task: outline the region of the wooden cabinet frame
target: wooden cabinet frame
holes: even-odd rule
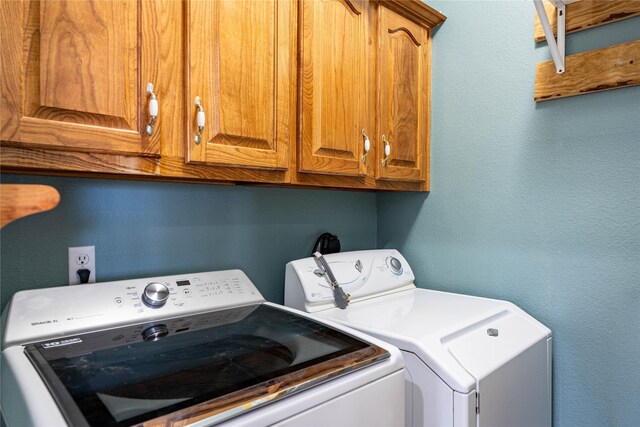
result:
[[[0,166],[4,172],[219,183],[224,184],[265,184],[371,190],[403,190],[418,191],[428,189],[428,173],[388,175],[380,171],[381,148],[380,141],[381,125],[378,75],[381,69],[379,32],[381,8],[385,8],[426,31],[446,18],[418,0],[337,0],[347,13],[363,13],[360,47],[364,54],[358,74],[343,81],[365,80],[368,89],[352,103],[358,107],[361,119],[349,125],[356,140],[345,145],[304,137],[304,122],[315,115],[312,103],[305,107],[300,87],[313,91],[313,85],[304,84],[304,40],[304,1],[279,0],[277,34],[272,26],[271,41],[278,44],[275,60],[278,76],[272,76],[276,90],[259,89],[277,110],[260,129],[276,129],[259,137],[250,129],[245,133],[224,128],[229,122],[216,122],[224,105],[225,87],[217,86],[207,76],[202,90],[194,85],[198,77],[192,70],[192,61],[205,60],[212,52],[200,57],[198,51],[218,35],[192,26],[189,0],[123,0],[117,4],[108,0],[97,7],[112,4],[86,19],[101,20],[118,29],[117,40],[106,57],[123,73],[115,73],[110,66],[94,68],[103,83],[95,85],[95,91],[115,95],[104,97],[77,95],[90,86],[87,80],[69,91],[75,94],[67,99],[57,91],[64,88],[65,64],[64,55],[56,54],[47,58],[39,39],[43,37],[51,43],[60,32],[51,25],[62,12],[65,2],[41,3],[36,0],[0,1],[3,60],[2,70]],[[191,97],[204,89],[205,109],[212,114],[207,124],[207,141],[212,141],[207,150],[190,144],[194,134],[196,108]],[[145,91],[146,82],[153,82],[161,110],[154,134],[150,136],[144,132],[148,119],[148,96]],[[337,159],[333,173],[322,165],[326,159],[309,160],[300,141],[308,141],[316,152]],[[417,131],[426,142],[425,153],[405,156],[428,167],[428,123]],[[372,143],[366,163],[362,163],[363,141],[360,128],[364,128]],[[339,114],[324,124],[330,131]],[[408,161],[392,157],[391,167]],[[197,35],[203,33],[204,42],[194,46]],[[233,66],[225,63],[227,75],[233,72]],[[69,22],[83,23],[85,18],[76,17]],[[88,69],[80,74],[86,77],[95,72]],[[231,22],[224,26],[230,32],[235,23]],[[107,19],[105,13],[115,13],[116,18]],[[120,77],[104,80],[111,73]],[[41,6],[52,14],[41,13]],[[88,38],[93,37],[90,31],[84,30]]]

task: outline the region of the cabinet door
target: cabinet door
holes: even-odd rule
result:
[[[372,24],[372,5],[366,1],[344,0],[303,0],[300,19],[302,35],[301,49],[300,106],[302,113],[298,171],[353,176],[364,176],[373,169],[368,167],[373,159],[363,162],[364,146],[363,128],[368,136],[373,138],[375,82],[371,80],[374,75],[374,28]]]
[[[1,10],[3,63],[2,68],[2,139],[27,147],[109,153],[150,155],[159,153],[160,144],[158,131],[151,137],[146,132],[149,97],[145,90],[147,82],[157,83],[156,48],[153,40],[154,4],[148,1],[118,0],[22,0],[24,1],[2,1]]]
[[[287,0],[254,0],[250,1],[222,0],[213,1],[191,0],[188,4],[188,70],[189,76],[187,161],[191,162],[265,169],[286,169],[288,165],[288,145],[295,129],[295,4]],[[205,120],[199,143],[194,137],[198,133],[196,97],[200,98]]]
[[[410,21],[390,10],[381,6],[379,26],[379,95],[378,163],[375,178],[385,180],[418,181],[427,180],[429,163],[428,155],[429,137],[430,45],[429,30]],[[385,163],[380,160],[386,157],[383,135],[388,143],[390,153]]]

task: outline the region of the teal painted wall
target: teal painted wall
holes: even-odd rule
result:
[[[285,262],[308,254],[317,235],[327,230],[339,234],[344,250],[396,246],[414,266],[419,286],[511,300],[548,325],[554,332],[554,418],[556,426],[634,426],[640,418],[640,370],[637,362],[640,344],[640,86],[537,104],[532,100],[535,63],[550,57],[544,45],[535,46],[532,39],[533,6],[530,1],[444,1],[430,3],[450,17],[435,33],[433,49],[432,136],[432,192],[428,194],[390,194],[234,187],[2,175],[2,182],[45,183],[58,188],[63,199],[55,210],[20,220],[2,229],[0,243],[0,306],[17,290],[66,284],[67,246],[95,245],[99,281],[145,276],[242,267],[269,301],[282,302]],[[640,38],[640,17],[568,36],[569,54]]]
[[[545,44],[535,45],[532,38],[534,7],[531,1],[446,1],[429,3],[449,17],[434,35],[433,54],[431,194],[383,194],[378,196],[378,247],[397,247],[411,264],[422,287],[511,300],[552,328],[554,336],[554,420],[556,426],[637,426],[640,419],[640,174],[640,86],[536,104],[532,99],[536,62],[551,59]],[[640,39],[640,18],[635,18],[567,36],[568,54]]]
[[[242,268],[256,285],[267,300],[282,304],[285,265],[287,261],[308,256],[318,235],[327,230],[338,235],[345,250],[369,249],[376,245],[376,197],[374,193],[266,188],[234,187],[204,185],[2,175],[2,183],[34,183],[51,185],[60,191],[61,203],[53,210],[13,222],[2,229],[0,243],[1,283],[1,303],[3,307],[14,292],[23,289],[64,285],[68,284],[67,261],[67,246],[96,246],[97,274],[100,281],[235,268]]]

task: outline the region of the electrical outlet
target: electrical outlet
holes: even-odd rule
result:
[[[69,285],[76,285],[81,283],[81,278],[79,272],[86,274],[85,270],[89,270],[88,283],[96,283],[96,277],[95,246],[84,246],[82,247],[68,247],[68,269]]]

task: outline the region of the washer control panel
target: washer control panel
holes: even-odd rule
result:
[[[390,249],[359,251],[330,254],[324,256],[331,268],[339,284],[350,296],[351,303],[389,293],[413,287],[414,276],[408,263],[398,251]],[[285,282],[285,305],[307,311],[316,311],[318,307],[326,308],[327,304],[333,306],[333,293],[328,279],[322,268],[316,262],[313,257],[293,261],[287,264]]]
[[[7,310],[2,341],[2,350],[10,345],[31,342],[50,337],[91,330],[99,330],[129,324],[133,322],[166,318],[264,302],[264,298],[246,275],[240,270],[221,271],[127,280],[86,285],[40,289],[19,292],[14,295]],[[163,331],[147,331],[149,339],[161,336]]]

